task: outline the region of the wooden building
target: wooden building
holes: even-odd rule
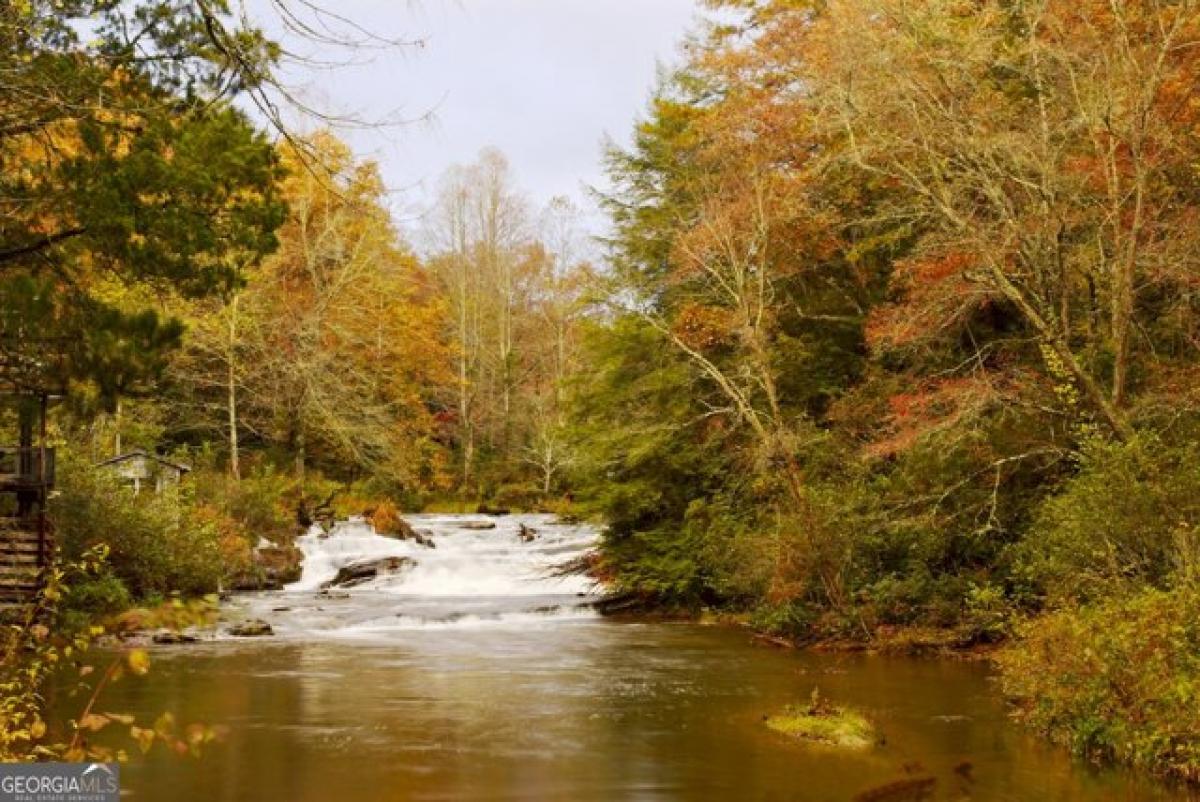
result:
[[[191,468],[139,449],[135,449],[96,464],[98,468],[111,471],[126,485],[133,488],[135,493],[140,493],[143,488],[153,488],[154,492],[159,493],[168,485],[178,484]]]

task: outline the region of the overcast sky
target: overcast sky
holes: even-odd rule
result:
[[[676,63],[679,44],[698,18],[695,0],[351,0],[335,7],[358,24],[381,36],[424,39],[422,48],[388,48],[357,54],[358,63],[324,70],[291,70],[287,76],[308,102],[324,110],[375,121],[396,113],[412,119],[433,112],[430,121],[378,130],[342,131],[358,153],[378,160],[392,194],[392,208],[402,223],[413,224],[412,216],[447,165],[471,161],[486,146],[496,146],[509,157],[519,184],[538,205],[559,194],[586,204],[583,186],[601,183],[600,154],[604,135],[626,142],[636,118],[642,114],[655,81],[657,65]],[[250,15],[270,29],[277,27],[269,0],[246,0]],[[350,55],[299,44],[307,54],[347,59]]]

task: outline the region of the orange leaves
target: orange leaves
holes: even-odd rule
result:
[[[251,538],[244,524],[216,506],[209,504],[198,504],[194,513],[195,520],[201,525],[214,528],[218,536],[217,544],[221,555],[221,562],[229,573],[235,574],[250,568],[252,561]]]
[[[976,261],[972,255],[956,251],[952,251],[941,255],[919,259],[908,260],[897,264],[897,275],[908,279],[913,285],[926,285],[943,281],[953,277],[958,277]]]
[[[919,383],[912,391],[895,394],[889,398],[886,434],[865,447],[866,455],[873,457],[888,457],[908,450],[924,438],[938,431],[951,428],[981,413],[1004,397],[1003,386],[997,378],[983,375],[942,379],[930,379]]]
[[[681,309],[672,326],[673,333],[687,346],[696,350],[707,350],[727,344],[733,336],[734,321],[730,312],[725,309],[697,304],[688,304]]]
[[[899,290],[900,300],[875,308],[868,319],[865,335],[868,343],[874,349],[902,348],[943,336],[988,302],[989,297],[983,286],[968,280],[968,271],[975,266],[974,256],[963,252],[953,251],[941,255],[908,260],[897,264],[892,284]]]
[[[410,469],[435,427],[426,401],[449,382],[449,350],[445,341],[446,305],[431,291],[429,278],[391,222],[377,169],[356,161],[349,148],[325,131],[310,138],[303,152],[285,145],[282,156],[291,169],[283,188],[291,214],[279,232],[280,250],[264,262],[241,297],[242,330],[246,332],[245,391],[242,419],[285,442],[301,427],[310,448],[349,464],[379,466],[385,459],[397,476]]]
[[[401,517],[400,512],[394,502],[389,499],[383,499],[375,503],[367,516],[368,520],[376,533],[387,535],[403,534],[407,525]]]

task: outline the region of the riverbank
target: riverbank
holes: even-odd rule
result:
[[[910,627],[878,627],[869,638],[822,637],[790,638],[756,628],[753,614],[705,610],[700,612],[664,609],[624,610],[618,616],[626,620],[681,621],[747,631],[754,644],[815,654],[845,655],[856,654],[987,663],[997,674],[996,698],[1003,698],[1013,719],[1080,758],[1093,763],[1131,766],[1168,782],[1200,783],[1200,715],[1191,701],[1200,696],[1200,599],[1192,591],[1146,592],[1096,605],[1060,610],[1011,622],[1012,635],[981,642],[960,628]]]

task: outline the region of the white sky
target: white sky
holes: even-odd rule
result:
[[[586,207],[585,185],[603,185],[600,155],[605,135],[626,143],[636,118],[644,112],[660,64],[675,63],[680,43],[699,17],[695,0],[347,0],[331,7],[380,37],[426,39],[422,49],[381,49],[355,55],[356,63],[329,69],[293,70],[287,77],[308,103],[322,110],[375,121],[397,115],[412,119],[432,111],[431,121],[381,129],[340,131],[360,156],[377,159],[392,194],[392,209],[401,223],[408,225],[447,165],[472,161],[483,147],[496,146],[509,157],[519,186],[540,206],[555,195],[566,195]],[[278,25],[268,0],[246,0],[250,15],[270,31]],[[324,51],[303,42],[300,48],[305,54],[345,61],[352,54]]]

